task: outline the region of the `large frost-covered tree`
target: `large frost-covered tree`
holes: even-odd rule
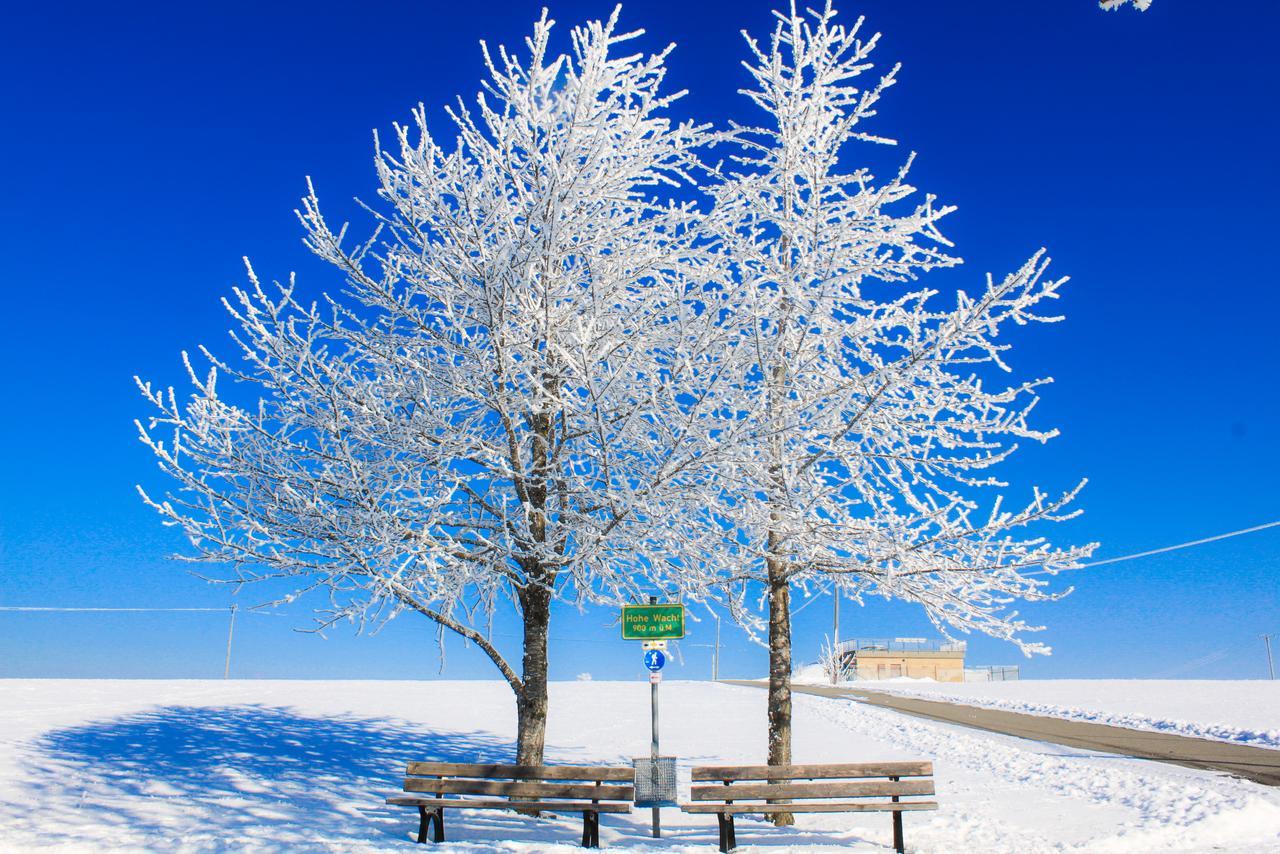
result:
[[[704,548],[673,502],[699,470],[705,437],[688,429],[716,348],[696,303],[685,298],[701,258],[693,207],[663,199],[666,188],[681,185],[706,129],[667,119],[663,53],[614,55],[635,33],[619,33],[614,16],[573,30],[570,54],[552,54],[547,16],[536,24],[524,55],[484,50],[488,75],[476,104],[449,110],[457,140],[437,141],[421,107],[376,159],[380,202],[369,207],[379,226],[370,238],[355,243],[327,223],[311,184],[299,212],[309,249],[343,273],[343,291],[315,302],[303,300],[294,284],[265,287],[249,269],[249,285],[224,302],[233,319],[236,360],[200,348],[209,370],[187,363],[193,394],[139,384],[156,411],[139,430],[177,487],[147,502],[190,540],[188,559],[231,565],[226,581],[284,583],[286,600],[314,589],[329,594],[320,621],[378,622],[409,609],[480,647],[515,692],[518,715],[517,762],[541,764],[547,711],[547,631],[554,600],[619,601],[641,594],[641,578],[680,584],[675,567],[695,564]],[[486,631],[494,609],[512,601],[523,620],[522,660],[507,659]]]
[[[1022,530],[1036,522],[1068,518],[1077,487],[1054,499],[1037,491],[1022,509],[1006,511],[997,497],[984,515],[978,501],[984,487],[1001,486],[989,470],[1014,452],[1018,440],[1047,441],[1053,434],[1028,423],[1042,380],[1008,385],[992,382],[992,368],[1005,370],[1003,334],[1008,326],[1056,320],[1040,313],[1041,304],[1056,297],[1062,281],[1045,277],[1042,253],[972,296],[960,291],[949,307],[916,277],[956,263],[936,225],[947,212],[906,184],[906,168],[884,183],[851,163],[859,142],[883,142],[862,130],[898,69],[873,77],[870,57],[877,39],[840,24],[831,5],[818,12],[782,14],[767,45],[752,40],[748,97],[767,115],[760,127],[735,129],[739,150],[719,171],[708,232],[717,234],[726,305],[725,324],[734,328],[718,416],[742,436],[715,461],[720,483],[712,515],[741,561],[717,580],[726,587],[758,583],[767,603],[769,652],[768,763],[789,764],[791,752],[791,591],[795,586],[825,585],[857,600],[872,594],[920,603],[939,629],[976,630],[1039,650],[1019,635],[1030,627],[1007,607],[1012,601],[1046,599],[1044,580],[1027,572],[1073,568],[1091,547],[1059,549]]]
[[[1089,548],[1057,549],[1019,529],[1068,516],[1075,492],[980,516],[977,496],[1020,439],[1046,440],[1027,420],[1042,381],[990,386],[991,368],[1004,368],[1003,327],[1043,320],[1038,307],[1059,289],[1037,254],[1017,272],[946,308],[916,277],[955,262],[935,224],[948,210],[914,197],[904,169],[886,183],[844,164],[881,95],[897,70],[861,86],[875,41],[837,23],[831,6],[820,13],[783,15],[768,47],[752,42],[750,97],[768,116],[759,128],[735,128],[721,140],[737,153],[709,172],[710,215],[678,199],[709,133],[704,126],[672,124],[662,89],[665,54],[614,56],[617,16],[573,30],[570,55],[552,55],[545,14],[528,41],[528,57],[485,53],[489,77],[475,106],[450,110],[457,139],[447,148],[431,136],[422,108],[376,161],[380,185],[374,235],[354,244],[327,223],[313,190],[300,209],[308,246],[346,278],[342,293],[310,303],[294,287],[250,283],[227,300],[240,358],[228,361],[201,347],[208,371],[186,364],[195,391],[188,396],[138,383],[157,411],[139,431],[177,487],[147,502],[191,541],[190,560],[230,564],[227,581],[285,583],[284,600],[312,590],[328,592],[322,624],[343,619],[375,623],[410,609],[479,646],[512,685],[518,712],[517,761],[541,762],[547,707],[547,634],[553,601],[623,601],[655,587],[728,601],[741,617],[743,591],[759,583],[769,606],[769,762],[790,762],[790,592],[795,585],[830,584],[849,596],[883,595],[918,602],[943,630],[977,630],[1035,648],[1010,602],[1049,597],[1036,571],[1072,568]],[[484,630],[494,611],[509,600],[524,621],[520,663],[508,660]]]

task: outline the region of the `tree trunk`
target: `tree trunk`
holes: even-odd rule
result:
[[[532,584],[521,591],[520,598],[523,613],[524,641],[522,688],[517,695],[518,725],[516,763],[520,765],[543,765],[548,705],[547,676],[548,659],[547,649],[551,596],[548,589],[538,584]]]
[[[780,362],[773,365],[768,373],[767,406],[770,428],[770,529],[767,533],[766,550],[766,564],[768,577],[769,627],[768,764],[774,766],[791,764],[791,632],[788,564],[779,525],[785,517],[787,489],[783,464],[785,449],[783,442],[784,422],[780,413],[784,402],[787,372],[786,365]],[[795,824],[792,813],[772,813],[768,817],[777,827]],[[769,803],[787,803],[784,799]]]
[[[791,647],[790,590],[784,562],[772,557],[768,559],[769,581],[769,680],[768,703],[768,765],[791,765],[792,708],[791,689],[792,652]],[[794,825],[792,813],[773,813],[769,816],[776,826]],[[774,804],[787,801],[769,801]]]
[[[548,658],[547,654],[550,611],[555,573],[531,555],[525,565],[527,580],[519,595],[523,618],[523,661],[522,688],[518,696],[517,765],[542,765],[543,761],[548,703],[547,678]],[[542,403],[527,416],[532,436],[530,457],[531,469],[526,488],[530,515],[530,534],[539,547],[546,544],[548,536],[547,502],[550,490],[551,451],[554,425],[550,414]],[[560,385],[553,374],[546,374],[542,382],[548,400],[555,400]]]

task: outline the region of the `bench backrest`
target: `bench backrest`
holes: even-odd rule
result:
[[[558,766],[529,766],[490,764],[470,764],[435,762],[413,762],[408,764],[404,786],[406,792],[435,794],[440,797],[447,795],[477,795],[502,796],[543,801],[560,799],[599,802],[632,801],[634,797],[634,768],[623,767],[562,765]]]
[[[774,766],[706,766],[693,768],[691,796],[694,801],[743,801],[785,799],[840,799],[882,797],[908,797],[934,794],[933,767],[930,761]],[[718,784],[698,786],[699,782]]]

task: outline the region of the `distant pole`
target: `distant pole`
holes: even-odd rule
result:
[[[715,615],[716,625],[715,642],[712,666],[712,678],[713,682],[718,681],[718,669],[720,650],[720,619],[718,615]]]
[[[229,671],[231,660],[232,643],[236,613],[238,605],[234,603],[230,608],[231,613],[228,632],[225,662],[224,669],[224,680],[229,679]]]
[[[1262,637],[1265,643],[1268,663],[1269,676],[1272,681],[1276,679],[1271,647],[1272,634],[1264,634]]]
[[[840,640],[840,597],[838,589],[833,589],[833,608],[834,612],[833,617],[833,646],[838,652]]]
[[[659,727],[658,682],[651,679],[651,748],[652,768],[656,778],[657,761],[659,754]],[[652,838],[661,838],[660,812],[658,807],[653,807],[651,811],[652,825]],[[658,604],[656,596],[649,596],[649,605]]]
[[[837,663],[835,676],[837,682],[843,675],[843,659],[840,647],[840,593],[838,587],[833,586],[833,638],[832,651],[836,658]]]

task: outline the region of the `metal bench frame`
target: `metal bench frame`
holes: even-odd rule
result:
[[[733,816],[744,814],[812,813],[887,811],[893,814],[894,850],[900,854],[904,852],[902,812],[938,809],[936,801],[902,800],[935,794],[932,762],[922,761],[873,763],[777,766],[706,766],[693,768],[691,798],[695,803],[680,805],[686,813],[716,813],[719,823],[719,848],[726,853],[737,846]],[[859,798],[890,797],[888,801],[867,802]],[[699,782],[720,784],[699,786]]]
[[[634,768],[598,766],[530,766],[428,762],[414,762],[407,765],[404,791],[412,794],[387,798],[387,804],[418,807],[420,820],[417,843],[426,843],[430,829],[433,842],[445,842],[444,809],[503,809],[534,813],[542,811],[579,812],[583,814],[582,847],[599,848],[599,813],[630,813],[634,795]],[[475,796],[490,796],[486,800]]]

